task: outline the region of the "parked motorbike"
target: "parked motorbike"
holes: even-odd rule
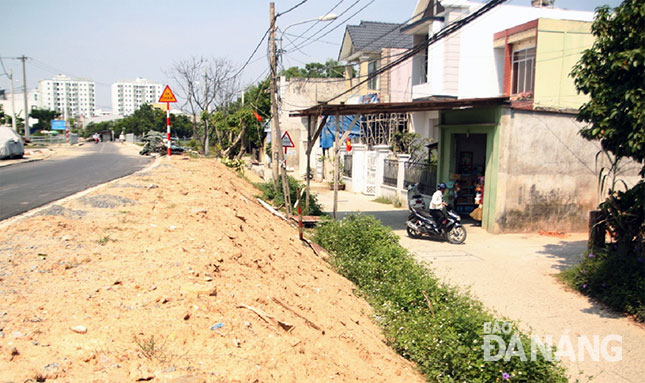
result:
[[[460,244],[464,242],[467,235],[466,230],[461,223],[461,219],[457,213],[452,210],[448,210],[448,215],[443,224],[437,223],[430,213],[426,209],[426,204],[423,197],[419,191],[417,185],[410,185],[408,188],[408,205],[410,214],[408,216],[406,224],[407,233],[411,238],[432,237],[440,237],[446,239],[451,243],[456,244]]]

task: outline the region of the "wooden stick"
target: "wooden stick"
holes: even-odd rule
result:
[[[301,315],[291,308],[289,307],[278,299],[274,297],[273,296],[272,300],[287,310],[291,312],[298,317],[304,320],[306,324],[315,329],[319,331],[323,331],[320,327],[305,317]]]
[[[238,304],[236,308],[245,308],[253,312],[259,316],[263,320],[270,324],[271,320],[277,322],[278,325],[286,331],[290,332],[295,326],[283,321],[279,320],[275,317],[255,307],[242,304]]]
[[[433,315],[435,315],[434,309],[431,303],[431,302],[425,292],[422,292],[423,295],[430,310]]]

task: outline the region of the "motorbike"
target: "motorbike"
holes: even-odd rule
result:
[[[427,204],[424,198],[418,190],[418,184],[408,186],[408,203],[409,213],[406,224],[407,235],[412,238],[432,237],[439,238],[443,238],[454,244],[460,244],[464,242],[467,235],[466,230],[461,223],[461,219],[459,215],[451,209],[447,211],[448,215],[443,223],[437,223],[433,217],[427,210]]]

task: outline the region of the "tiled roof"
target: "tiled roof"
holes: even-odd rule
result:
[[[366,21],[361,21],[360,25],[348,25],[347,29],[354,47],[354,51],[374,52],[384,48],[397,48],[408,49],[413,47],[413,35],[402,34],[400,31],[401,24],[393,23],[376,22]]]

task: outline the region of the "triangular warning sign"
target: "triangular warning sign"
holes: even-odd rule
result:
[[[158,102],[162,103],[163,102],[177,102],[177,100],[173,93],[168,85],[167,85],[164,90]]]

